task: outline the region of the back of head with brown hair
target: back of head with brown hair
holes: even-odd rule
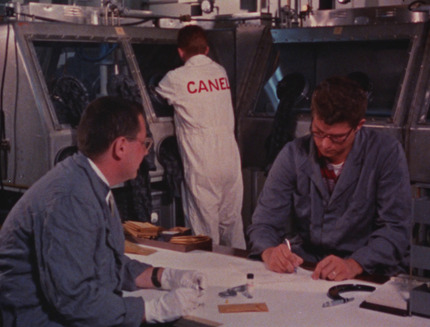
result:
[[[208,46],[208,40],[204,29],[199,26],[195,25],[188,25],[179,30],[177,41],[178,48],[185,52],[186,56],[189,57],[199,54],[205,54]]]
[[[358,83],[346,77],[341,77],[337,76],[328,78],[317,86],[312,96],[311,109],[313,118],[316,116],[328,125],[332,125],[336,123],[347,122],[352,127],[356,127],[364,117],[367,106],[367,97],[366,93]]]

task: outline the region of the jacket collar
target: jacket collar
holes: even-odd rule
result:
[[[109,185],[98,176],[95,170],[91,166],[88,158],[80,152],[79,152],[73,156],[73,159],[77,165],[83,169],[88,176],[91,183],[96,192],[96,194],[102,194],[104,198],[104,201],[110,189]]]
[[[363,159],[362,150],[362,146],[366,138],[363,128],[357,132],[352,148],[346,159],[342,172],[331,195],[328,190],[321,175],[320,167],[318,159],[318,151],[312,137],[309,135],[309,148],[308,157],[302,157],[303,159],[299,165],[301,165],[301,171],[310,178],[320,193],[323,199],[327,203],[331,204],[358,180],[359,177]]]
[[[208,56],[202,54],[198,54],[193,56],[186,61],[185,65],[195,66],[208,64],[209,63],[212,61]]]
[[[124,241],[123,230],[121,227],[121,219],[118,210],[115,208],[115,214],[112,216],[109,206],[106,202],[106,198],[109,192],[111,192],[109,187],[97,174],[90,164],[89,159],[80,152],[71,157],[79,167],[84,170],[88,177],[89,181],[102,208],[104,218],[106,222],[105,226],[107,233],[106,237],[108,246],[114,251],[117,265],[121,268],[121,261],[124,251]],[[120,269],[118,269],[119,274]]]

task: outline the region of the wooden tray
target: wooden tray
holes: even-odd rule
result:
[[[206,241],[194,244],[186,244],[188,245],[170,243],[162,240],[154,240],[150,239],[138,238],[127,234],[126,238],[131,241],[137,243],[144,245],[156,247],[175,251],[184,252],[188,252],[194,250],[201,250],[212,251],[212,240],[210,239]]]

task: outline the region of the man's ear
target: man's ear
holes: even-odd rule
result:
[[[361,119],[356,128],[356,131],[360,130],[366,121],[366,119],[362,118],[364,119]]]
[[[208,55],[210,49],[209,46],[207,46],[205,51],[205,55]]]
[[[119,137],[113,141],[112,146],[112,155],[115,160],[118,160],[124,157],[124,155],[127,149],[128,143],[127,139],[124,137]]]
[[[184,62],[185,60],[185,51],[180,48],[178,48],[178,53],[180,57]]]

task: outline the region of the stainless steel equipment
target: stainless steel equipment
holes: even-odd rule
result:
[[[157,140],[162,138],[161,134],[168,133],[173,134],[171,120],[167,123],[158,117],[145,90],[145,86],[127,32],[141,35],[152,48],[152,54],[163,53],[175,53],[174,43],[176,35],[174,30],[158,31],[151,28],[146,29],[129,27],[96,26],[43,23],[14,23],[0,26],[2,38],[1,48],[7,51],[5,70],[4,94],[13,95],[4,98],[3,103],[5,114],[5,129],[10,148],[8,154],[8,165],[4,183],[11,186],[29,186],[69,152],[75,144],[75,128],[81,113],[88,102],[102,95],[121,95],[142,103],[152,132]],[[153,175],[158,178],[160,171],[156,170]],[[175,65],[174,60],[169,65]]]
[[[146,158],[152,168],[150,174],[152,183],[161,183],[166,177],[158,156],[166,140],[174,137],[173,114],[172,108],[155,100],[149,89],[158,83],[167,71],[182,65],[176,46],[177,29],[166,29],[143,25],[141,20],[110,17],[108,23],[90,24],[85,20],[89,12],[97,11],[97,18],[103,17],[103,11],[89,7],[81,8],[83,14],[77,17],[83,21],[78,24],[74,21],[58,22],[59,12],[70,12],[70,6],[32,6],[19,9],[23,20],[13,20],[0,25],[0,45],[1,53],[0,76],[5,76],[2,80],[2,111],[5,117],[2,139],[1,161],[2,185],[8,189],[26,189],[58,162],[76,151],[76,127],[83,109],[91,100],[104,95],[119,95],[142,103],[150,130],[155,141],[152,154]],[[235,49],[237,42],[235,28],[225,28],[207,31],[211,49],[209,55],[219,62],[227,69],[234,100],[236,96],[236,84],[244,77],[236,75],[236,51],[222,51],[226,49]],[[55,22],[41,22],[41,17],[33,14],[48,11],[49,7],[58,13],[49,18],[57,17]],[[154,191],[158,200],[161,196],[158,184]],[[142,15],[145,24],[149,22],[147,14]],[[241,63],[247,63],[246,59],[241,58]],[[23,13],[32,13],[30,18]]]
[[[403,143],[408,155],[412,182],[430,183],[430,170],[423,168],[430,165],[430,157],[426,157],[425,145],[430,140],[424,141],[429,129],[422,125],[429,107],[426,93],[428,88],[428,20],[426,15],[411,14],[411,21],[405,22],[406,13],[399,13],[407,7],[400,8],[396,7],[394,12],[398,13],[399,21],[392,17],[387,23],[385,17],[378,22],[375,12],[382,9],[374,8],[360,9],[357,13],[360,18],[366,14],[374,20],[367,24],[355,24],[353,18],[337,26],[338,19],[324,20],[327,26],[277,29],[271,29],[274,47],[279,56],[273,60],[272,74],[267,77],[256,93],[258,97],[244,108],[240,108],[240,119],[239,133],[244,165],[248,167],[265,167],[265,158],[260,154],[265,152],[265,143],[273,122],[274,113],[279,102],[276,96],[276,85],[286,74],[301,73],[309,84],[309,96],[317,84],[329,76],[353,74],[360,77],[369,89],[369,106],[366,116],[366,126],[382,130],[395,136]],[[297,115],[296,137],[307,133],[310,121],[310,99],[305,99],[297,104],[294,109]],[[336,11],[328,10],[324,17],[331,17]],[[254,69],[259,69],[258,62],[255,62]],[[347,15],[354,17],[354,10]],[[266,49],[266,59],[270,50]],[[254,136],[258,129],[259,137]],[[426,103],[420,104],[426,99]]]
[[[56,163],[75,150],[75,128],[85,105],[96,97],[109,94],[121,95],[142,103],[150,129],[155,140],[155,154],[157,154],[164,140],[174,134],[172,108],[156,102],[147,88],[156,85],[166,72],[182,64],[177,53],[176,44],[177,29],[156,28],[161,18],[146,12],[125,10],[121,13],[103,8],[55,5],[31,3],[27,6],[16,6],[15,11],[16,18],[0,25],[0,47],[4,58],[0,73],[5,76],[2,82],[3,94],[14,94],[3,99],[3,110],[5,114],[4,143],[2,174],[4,186],[27,188]],[[268,35],[268,28],[258,24],[258,15],[221,18],[214,29],[207,30],[211,49],[209,55],[224,66],[228,72],[234,102],[241,101],[247,88],[248,80],[254,76],[247,74],[247,68],[255,55],[261,33]],[[156,157],[155,168],[151,173],[152,181],[161,181],[164,171]],[[220,24],[230,19],[234,22],[228,26]],[[29,158],[37,158],[30,165]]]
[[[172,109],[153,100],[147,86],[155,85],[167,71],[182,64],[176,52],[176,29],[157,28],[161,18],[136,10],[117,12],[113,9],[106,14],[106,8],[51,5],[31,4],[19,7],[20,20],[0,25],[0,73],[2,77],[4,125],[1,149],[1,172],[4,185],[12,187],[28,187],[62,158],[75,150],[75,126],[83,106],[89,101],[103,94],[122,94],[142,102],[152,134],[155,140],[154,169],[151,173],[152,182],[163,180],[164,171],[157,157],[164,140],[174,136]],[[273,28],[267,15],[246,14],[216,17],[208,31],[211,50],[210,54],[228,70],[237,119],[237,133],[244,168],[260,172],[266,165],[265,148],[279,101],[276,95],[277,84],[286,74],[299,73],[306,79],[309,96],[316,84],[328,76],[354,74],[363,78],[368,85],[370,99],[366,125],[394,135],[403,143],[408,157],[412,183],[419,185],[430,184],[430,152],[425,150],[430,141],[429,86],[430,42],[428,38],[428,12],[410,12],[407,7],[367,8],[343,10],[324,10],[306,13],[301,22],[304,27],[286,28]],[[294,108],[297,115],[296,136],[307,133],[310,120],[309,100],[304,97]],[[41,14],[47,17],[55,22],[41,22]],[[67,23],[57,22],[62,16]],[[254,199],[258,192],[251,191]]]
[[[362,78],[369,88],[369,108],[366,114],[366,126],[384,131],[395,136],[404,145],[409,165],[411,182],[414,188],[430,188],[430,152],[427,147],[430,142],[430,96],[428,91],[430,87],[430,42],[428,32],[428,15],[409,11],[407,7],[394,8],[362,8],[358,10],[350,9],[345,15],[345,10],[331,10],[315,12],[315,17],[305,16],[303,26],[312,20],[319,23],[312,26],[291,28],[271,28],[269,36],[262,34],[260,38],[253,37],[258,44],[257,49],[247,67],[246,73],[254,83],[248,83],[242,93],[238,92],[237,106],[238,114],[238,138],[241,150],[245,176],[245,201],[249,206],[244,209],[244,224],[248,225],[260,191],[265,179],[264,174],[268,163],[267,146],[279,100],[276,94],[277,84],[288,74],[302,74],[307,81],[309,88],[307,94],[309,96],[317,84],[329,76],[353,74]],[[304,96],[294,107],[297,120],[295,135],[300,136],[308,133],[310,121],[310,100]],[[380,16],[382,12],[392,13]],[[319,20],[319,15],[325,18]]]

